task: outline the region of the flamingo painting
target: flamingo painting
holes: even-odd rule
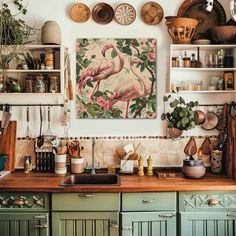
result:
[[[141,75],[136,72],[135,65],[141,63],[143,63],[144,62],[137,57],[131,57],[130,62],[130,68],[132,72],[135,77],[126,80],[120,85],[116,88],[114,94],[110,99],[110,105],[111,107],[116,103],[120,101],[125,102],[127,103],[125,113],[125,118],[128,118],[128,111],[129,105],[131,100],[138,98],[142,98],[147,96],[150,92],[151,87],[151,83],[148,79]]]
[[[87,68],[82,71],[81,70],[80,78],[78,86],[78,91],[81,96],[82,94],[82,90],[85,84],[89,82],[93,83],[97,82],[92,93],[91,97],[93,98],[94,93],[99,90],[100,82],[107,79],[111,76],[120,72],[122,69],[124,65],[124,57],[122,53],[120,51],[113,43],[109,42],[104,45],[104,46],[101,52],[103,56],[102,58],[99,58],[92,63]],[[107,58],[105,57],[106,51],[109,49],[114,49],[114,50],[117,55],[119,59],[117,63],[113,58]]]
[[[156,40],[149,38],[121,39],[123,38],[115,39],[108,38],[98,39],[87,39],[83,38],[76,41],[76,85],[77,89],[76,100],[76,115],[78,119],[91,118],[103,118],[107,119],[114,118],[156,118]]]

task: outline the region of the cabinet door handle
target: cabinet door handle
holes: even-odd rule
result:
[[[228,213],[227,216],[230,217],[236,217],[236,213]]]
[[[91,198],[95,197],[95,194],[82,193],[78,195],[80,196],[78,197],[85,198]]]
[[[147,200],[143,199],[145,200],[142,200],[143,203],[152,204],[152,203],[156,203],[156,200],[155,199]]]
[[[119,229],[119,225],[115,224],[110,224],[110,227],[114,229]]]
[[[132,230],[136,227],[128,226],[123,226],[120,228],[124,231]]]
[[[173,213],[163,213],[158,215],[160,216],[158,217],[169,217],[170,218],[175,216],[177,214]]]
[[[208,207],[209,206],[215,206],[220,204],[220,201],[217,199],[211,199],[207,200]]]
[[[35,225],[32,227],[36,228],[45,229],[43,228],[48,228],[48,224],[46,222],[45,224]]]

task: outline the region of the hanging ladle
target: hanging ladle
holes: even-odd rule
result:
[[[37,145],[39,148],[43,146],[44,142],[44,138],[42,134],[42,124],[43,120],[41,119],[43,119],[42,114],[42,108],[40,105],[40,133],[38,138],[37,139]]]

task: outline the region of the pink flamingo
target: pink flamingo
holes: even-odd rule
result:
[[[82,90],[85,84],[89,82],[93,82],[91,83],[97,82],[97,83],[92,93],[92,98],[94,94],[94,93],[99,90],[99,86],[101,81],[107,79],[112,75],[119,73],[122,69],[124,65],[124,57],[123,55],[117,47],[112,43],[109,43],[105,44],[102,50],[102,54],[104,58],[96,60],[87,68],[82,71],[81,73],[79,82],[78,87],[79,94],[82,95]],[[119,62],[116,63],[115,60],[111,59],[105,58],[105,54],[108,49],[110,49],[110,48],[114,49],[119,58]]]
[[[120,101],[127,102],[125,117],[128,118],[128,110],[130,101],[137,98],[142,98],[148,95],[150,91],[150,84],[147,80],[147,79],[138,74],[135,70],[135,64],[142,63],[144,62],[137,57],[131,57],[130,62],[130,68],[133,73],[136,77],[132,79],[128,80],[126,80],[120,85],[116,88],[114,94],[110,99],[110,105],[111,109],[112,107],[116,102]]]

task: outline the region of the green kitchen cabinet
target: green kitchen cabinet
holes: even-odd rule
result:
[[[120,193],[52,193],[52,236],[119,236],[119,221],[120,199]]]
[[[52,212],[52,235],[55,236],[119,236],[119,212]]]
[[[140,193],[123,193],[122,196],[121,228],[121,236],[176,236],[176,206],[177,200],[175,192],[142,192]]]
[[[236,236],[236,213],[232,212],[231,213],[221,212],[202,212],[198,213],[194,212],[194,213],[190,212],[192,213],[180,213],[181,231],[181,236]]]
[[[121,225],[122,236],[175,236],[176,234],[176,213],[174,212],[123,212],[121,213],[122,219],[122,227]]]
[[[0,235],[3,236],[49,236],[49,232],[48,223],[49,216],[48,213],[38,213],[40,214],[34,213],[0,213]]]
[[[179,218],[180,222],[179,235],[182,236],[236,236],[236,191],[201,191],[199,192],[183,192],[179,193]]]

